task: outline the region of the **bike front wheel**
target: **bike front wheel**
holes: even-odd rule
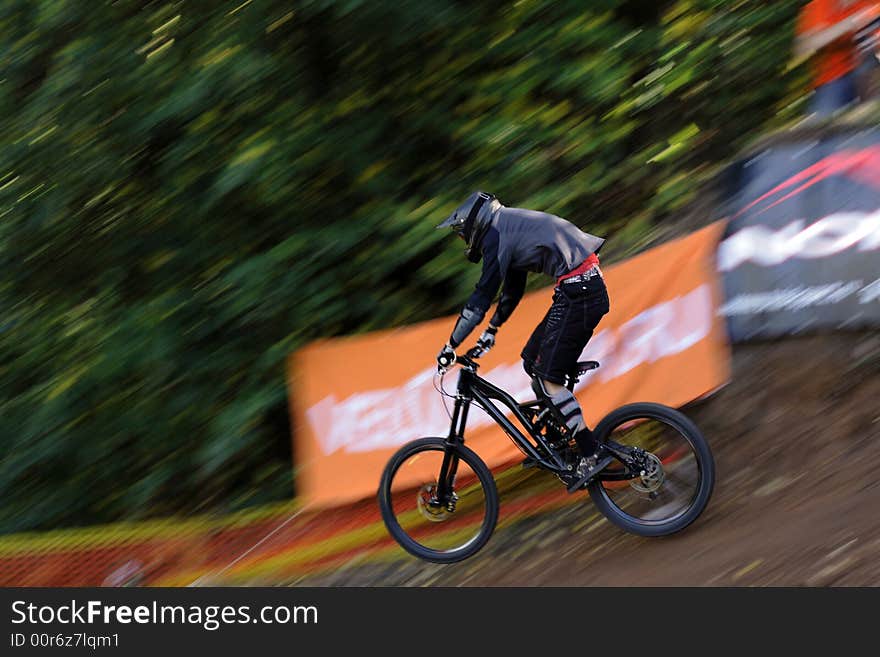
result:
[[[707,505],[714,487],[715,475],[714,460],[708,443],[692,421],[676,409],[654,403],[638,403],[619,407],[600,421],[594,432],[600,442],[609,440],[626,449],[639,451],[641,465],[634,468],[616,462],[600,473],[587,487],[593,501],[601,512],[613,523],[624,530],[641,536],[652,537],[675,533],[690,525],[703,511]]]
[[[494,530],[498,516],[498,493],[492,473],[478,455],[462,444],[448,445],[444,438],[423,438],[406,444],[391,457],[382,475],[378,493],[378,500],[383,520],[390,534],[406,551],[422,559],[437,563],[453,563],[470,557],[484,546]]]

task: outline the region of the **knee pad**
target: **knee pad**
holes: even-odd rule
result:
[[[558,416],[565,425],[574,433],[576,433],[586,428],[581,409],[577,400],[568,388],[563,390],[549,397],[550,404],[553,406]]]

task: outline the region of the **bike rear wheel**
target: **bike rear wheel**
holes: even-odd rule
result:
[[[708,444],[694,423],[682,413],[672,408],[654,403],[635,403],[618,408],[601,420],[594,432],[599,441],[611,440],[620,445],[640,448],[645,451],[644,466],[637,472],[630,472],[620,463],[614,462],[587,486],[589,494],[600,511],[613,523],[628,532],[647,537],[663,536],[680,531],[696,520],[708,504],[714,486],[715,476],[714,460]]]
[[[405,445],[393,455],[386,466],[380,481],[378,500],[383,520],[390,534],[405,550],[422,559],[438,563],[453,563],[470,557],[483,547],[493,533],[498,517],[498,495],[494,479],[489,469],[476,453],[461,444],[449,446],[444,438],[421,438]]]

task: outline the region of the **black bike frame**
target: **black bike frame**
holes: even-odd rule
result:
[[[447,443],[464,443],[464,432],[471,403],[476,402],[506,432],[508,436],[522,451],[539,465],[551,471],[559,473],[568,471],[570,467],[556,451],[548,445],[546,438],[532,429],[532,424],[522,410],[545,404],[537,400],[520,404],[509,394],[477,375],[474,368],[464,367],[460,370],[456,399]],[[531,440],[521,432],[491,400],[500,401],[520,422],[526,429]],[[448,465],[449,454],[448,451],[441,472],[446,474]],[[550,457],[549,459],[541,455],[537,448],[538,443]],[[441,476],[440,481],[445,481],[445,477]]]
[[[470,406],[475,401],[504,430],[512,441],[539,466],[557,474],[571,471],[571,465],[565,462],[561,455],[549,445],[545,437],[533,429],[533,425],[525,415],[524,409],[540,407],[546,408],[546,404],[538,400],[520,403],[507,393],[476,374],[477,364],[469,357],[459,357],[457,362],[462,365],[459,377],[455,404],[449,432],[446,442],[449,447],[464,443],[464,432]],[[455,502],[449,496],[454,489],[459,459],[454,449],[448,449],[445,453],[438,478],[437,503],[443,505]],[[623,468],[611,473],[599,472],[594,479],[601,481],[622,481],[634,478],[638,474],[629,468],[629,461],[634,449],[606,438],[603,442],[603,447],[623,464]],[[531,441],[520,431],[491,400],[500,401],[526,428]],[[541,446],[550,459],[541,455],[537,449],[537,445]],[[569,379],[569,390],[573,389],[576,377]]]

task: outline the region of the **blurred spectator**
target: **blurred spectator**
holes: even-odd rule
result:
[[[864,101],[876,98],[878,94],[878,84],[880,84],[880,9],[872,22],[856,33],[855,40],[860,59],[860,64],[856,70],[857,78],[857,89],[860,99]]]
[[[874,29],[869,29],[880,15],[880,2],[868,2],[861,0],[812,0],[802,9],[798,19],[795,50],[798,57],[813,57],[814,92],[810,102],[810,112],[820,117],[825,117],[845,108],[852,103],[864,98],[866,87],[863,83],[864,77],[872,72]]]

